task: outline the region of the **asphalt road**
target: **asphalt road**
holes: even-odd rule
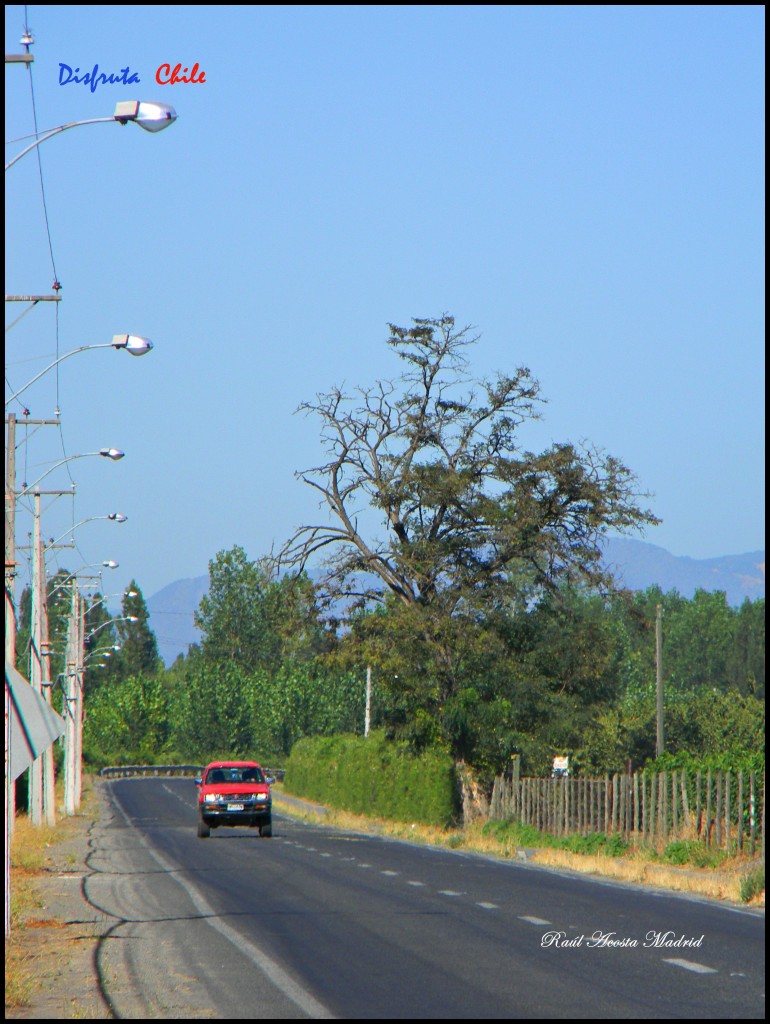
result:
[[[752,1019],[764,1017],[764,916],[755,912],[563,874],[521,863],[505,863],[457,851],[441,850],[299,822],[274,811],[274,837],[261,840],[254,829],[218,829],[208,840],[196,837],[195,784],[186,779],[134,779],[109,782],[112,815],[94,834],[86,896],[113,922],[99,946],[98,965],[103,990],[116,1017],[166,1018],[553,1019]]]

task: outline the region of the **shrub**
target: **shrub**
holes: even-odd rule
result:
[[[760,865],[750,870],[741,880],[740,887],[740,897],[743,902],[747,903],[756,896],[760,895],[765,890],[765,870],[764,865]]]
[[[457,793],[452,758],[432,749],[415,756],[403,745],[386,739],[382,732],[373,732],[366,738],[344,735],[325,737],[307,737],[294,744],[286,767],[285,784],[287,791],[355,813],[375,815],[394,820],[444,826],[455,820],[458,814]]]

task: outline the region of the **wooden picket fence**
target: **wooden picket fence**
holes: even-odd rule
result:
[[[603,778],[532,778],[510,779],[500,776],[495,779],[490,808],[490,820],[513,820],[559,836],[597,832],[621,835],[631,843],[646,844],[696,838],[711,846],[755,854],[759,850],[764,857],[765,827],[765,776],[755,772],[709,772],[695,774],[677,771],[607,775]]]

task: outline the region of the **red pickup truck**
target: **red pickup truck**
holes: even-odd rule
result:
[[[215,761],[207,765],[201,776],[194,780],[198,789],[198,837],[209,838],[211,829],[223,826],[236,826],[257,827],[261,837],[272,837],[271,801],[270,786],[275,780],[267,777],[259,764],[252,761]]]

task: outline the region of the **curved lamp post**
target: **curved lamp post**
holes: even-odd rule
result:
[[[119,101],[116,106],[113,116],[76,121],[61,125],[45,133],[38,139],[15,156],[5,167],[6,171],[29,152],[51,137],[74,127],[98,123],[117,122],[123,124],[134,122],[147,131],[155,133],[167,127],[178,118],[175,109],[167,104],[137,101]]]
[[[23,490],[16,493],[16,498],[21,498],[36,488],[39,483],[48,475],[63,464],[79,458],[95,456],[101,456],[116,461],[123,458],[126,453],[114,448],[104,448],[96,452],[86,453],[78,455],[70,456],[58,462],[50,468],[40,477],[33,484],[25,486]]]
[[[107,560],[99,563],[92,563],[82,566],[76,571],[72,573],[63,580],[52,590],[48,594],[49,599],[58,591],[84,570],[90,568],[94,568],[99,566],[107,568],[114,569],[119,567],[119,562],[112,560]]]
[[[46,546],[50,548],[54,546],[66,536],[72,533],[81,526],[92,521],[105,519],[121,523],[126,522],[128,517],[121,513],[117,512],[106,515],[97,515],[88,517],[75,524],[55,539],[52,538]]]
[[[118,350],[123,349],[135,356],[141,356],[147,354],[153,347],[153,343],[148,339],[137,335],[119,334],[113,336],[113,341],[106,343],[101,343],[83,346],[66,353],[47,366],[4,402],[6,407],[51,369],[68,358],[85,351],[112,347]]]
[[[84,637],[84,642],[88,640],[104,627],[120,621],[139,622],[138,616],[120,616],[106,621],[98,626]]]
[[[132,598],[138,596],[138,591],[127,590],[121,593],[117,593],[99,596],[98,600],[94,600],[88,607],[89,612],[90,611],[109,600],[118,597],[127,597]]]
[[[83,662],[84,666],[91,658],[98,656],[111,657],[114,652],[119,652],[121,648],[120,644],[114,644],[108,647],[100,648],[91,652],[84,658]]]

